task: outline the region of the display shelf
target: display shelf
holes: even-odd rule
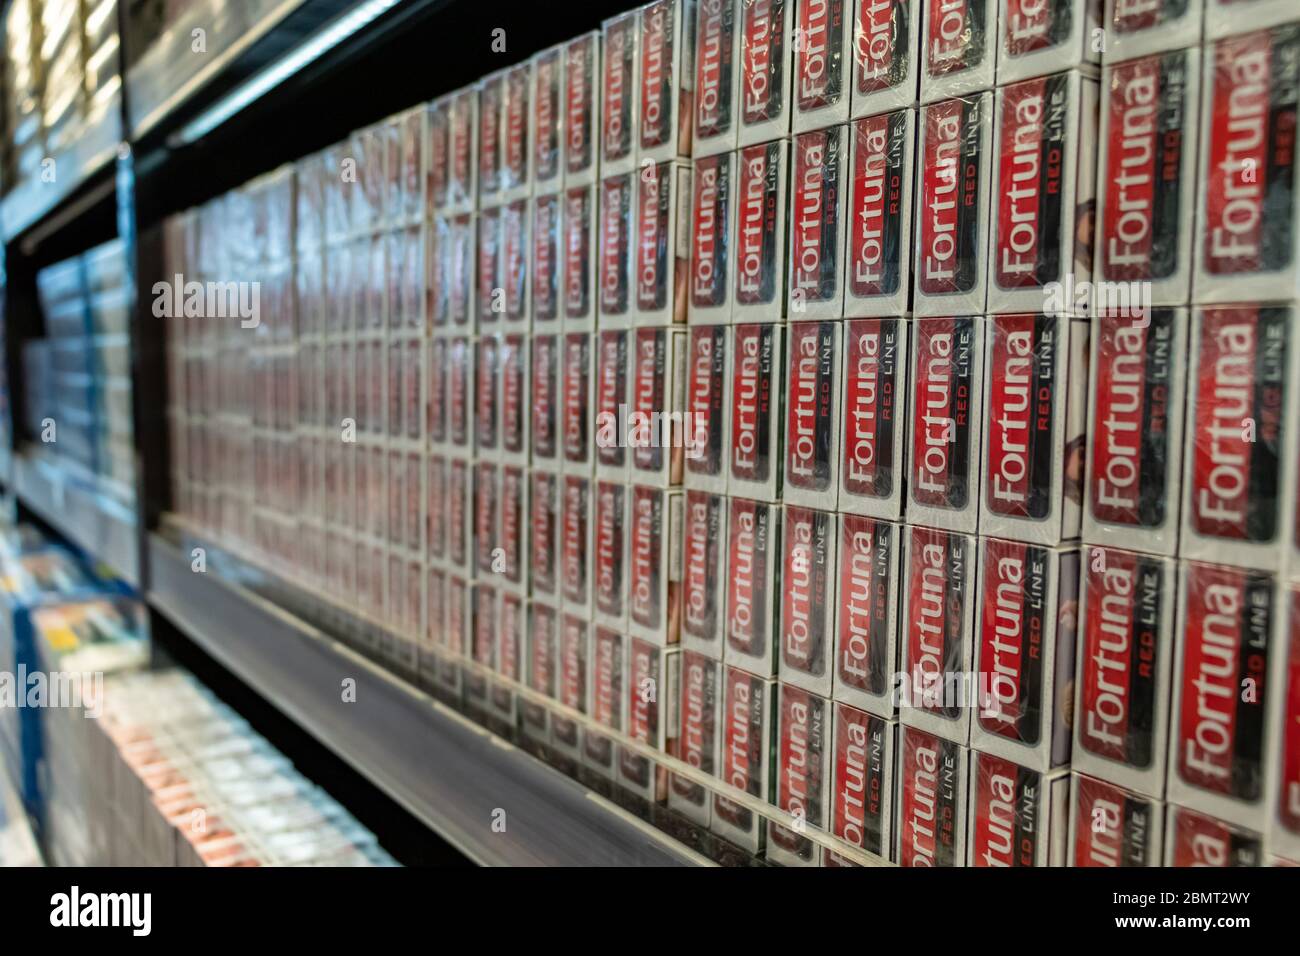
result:
[[[308,0],[249,0],[237,4],[222,0],[200,0],[158,38],[127,71],[127,86],[132,138],[137,139],[150,132],[231,67],[235,62]],[[203,52],[196,52],[194,30],[204,30]]]
[[[14,491],[18,501],[43,521],[94,559],[107,565],[123,580],[135,587],[140,586],[139,540],[136,515],[124,505],[79,482],[58,465],[21,453],[13,458]]]
[[[68,210],[68,219],[76,218],[84,208],[110,198],[114,180],[111,168],[122,139],[120,97],[117,93],[103,106],[96,121],[84,124],[83,130],[66,149],[51,156],[54,161],[52,181],[46,181],[39,176],[21,181],[0,201],[0,223],[5,241],[10,242],[42,221],[66,200],[73,199]],[[72,198],[84,189],[84,195]]]
[[[335,639],[253,592],[251,588],[209,566],[201,573],[192,569],[191,556],[157,533],[147,541],[151,584],[146,598],[155,609],[206,652],[469,858],[484,865],[687,865],[705,862],[689,849],[384,670]],[[342,690],[344,679],[355,680],[355,700],[345,704]],[[496,810],[505,810],[506,832],[495,832],[492,825]]]

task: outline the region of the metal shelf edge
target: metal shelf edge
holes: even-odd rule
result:
[[[187,556],[157,534],[150,534],[148,549],[152,585],[147,598],[153,606],[213,657],[418,818],[474,860],[485,865],[682,865],[699,862],[692,852],[591,793],[586,788],[450,710],[309,625],[213,571],[194,572]],[[343,680],[355,680],[355,700],[343,703]],[[495,832],[492,825],[497,810],[505,810],[506,832]]]

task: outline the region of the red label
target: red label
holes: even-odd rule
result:
[[[722,570],[724,522],[726,497],[692,490],[686,492],[683,537],[683,629],[694,639],[715,644],[720,638],[724,576]]]
[[[1093,320],[1094,334],[1098,338],[1093,376],[1095,409],[1089,459],[1089,490],[1092,512],[1099,520],[1142,527],[1160,527],[1166,520],[1172,492],[1168,485],[1168,462],[1182,450],[1169,448],[1170,405],[1179,398],[1171,394],[1171,377],[1178,357],[1173,353],[1174,321],[1179,321],[1171,310],[1152,310],[1149,316],[1139,319],[1104,315]]]
[[[667,331],[661,328],[638,328],[635,333],[634,350],[633,413],[636,417],[631,435],[633,448],[632,460],[635,468],[642,471],[657,472],[662,469],[665,457],[664,448],[670,438],[661,417],[668,411],[667,378]]]
[[[597,60],[599,38],[589,35],[572,40],[565,48],[565,142],[566,168],[569,173],[579,173],[591,167],[595,158],[592,151],[595,60]]]
[[[484,324],[491,324],[496,322],[500,313],[499,308],[502,303],[501,282],[502,275],[501,258],[501,246],[502,232],[501,211],[499,207],[480,211],[478,223],[477,308],[478,320]]]
[[[801,111],[813,111],[838,102],[843,94],[843,56],[845,21],[844,0],[804,0],[799,7],[799,20],[800,42],[796,47],[796,100]]]
[[[651,688],[658,687],[660,675],[660,650],[652,644],[633,638],[629,643],[630,650],[627,711],[628,717],[627,735],[634,740],[656,745],[659,732],[660,711],[657,693],[646,692]],[[649,787],[655,767],[645,758],[635,756],[625,751],[620,751],[620,766],[622,775],[640,787]]]
[[[565,317],[573,321],[592,317],[591,281],[594,264],[592,260],[592,228],[594,220],[591,204],[592,191],[586,187],[578,187],[566,191],[564,199],[563,235],[564,276],[563,295]],[[620,240],[619,210],[605,209],[605,213],[614,215],[613,241],[617,244]],[[611,251],[615,257],[613,275],[618,278],[617,248]],[[602,266],[607,261],[602,257]]]
[[[512,334],[502,337],[500,350],[501,402],[501,443],[504,450],[516,454],[524,452],[526,412],[524,405],[526,382],[526,335]]]
[[[448,552],[449,560],[454,567],[466,567],[468,560],[467,546],[468,540],[468,526],[470,510],[468,464],[462,460],[456,459],[450,462],[449,477],[448,530],[450,537]]]
[[[1074,832],[1074,865],[1081,867],[1139,867],[1160,865],[1152,850],[1162,826],[1161,809],[1148,799],[1097,779],[1077,774]]]
[[[1204,231],[1205,269],[1211,276],[1282,270],[1292,265],[1295,225],[1290,211],[1294,193],[1297,108],[1295,91],[1300,72],[1300,27],[1291,25],[1220,40],[1213,49],[1213,86],[1209,110],[1209,142],[1205,165],[1206,190]]]
[[[687,442],[686,468],[694,474],[717,476],[722,474],[723,460],[725,397],[726,326],[694,326],[690,333],[689,378],[687,384],[687,411],[692,419],[686,435]]]
[[[901,259],[911,251],[904,249],[903,225],[907,211],[902,207],[907,170],[904,163],[907,141],[907,114],[901,111],[856,121],[851,128],[854,139],[854,163],[851,203],[849,292],[856,298],[893,295],[898,292],[901,281]]]
[[[1045,643],[1053,638],[1055,611],[1047,606],[1050,558],[1047,549],[987,537],[983,542],[980,576],[983,603],[980,624],[978,674],[980,689],[979,724],[987,731],[1032,746],[1041,741]]]
[[[915,319],[913,325],[916,336],[912,410],[913,426],[912,498],[925,506],[963,510],[970,502],[970,481],[974,451],[978,447],[972,440],[970,414],[979,396],[973,394],[973,370],[980,357],[975,334],[975,319],[967,318]]]
[[[665,572],[663,567],[664,553],[663,545],[664,505],[663,493],[658,490],[637,485],[632,487],[629,558],[629,613],[633,621],[646,628],[658,629],[664,626],[661,585]]]
[[[762,797],[767,776],[765,765],[770,744],[764,737],[764,711],[769,705],[770,683],[733,667],[725,667],[722,722],[721,780],[755,797]],[[714,809],[719,818],[740,830],[751,830],[754,824],[754,813],[717,795],[714,800]]]
[[[898,393],[899,319],[861,319],[845,323],[846,347],[843,464],[843,487],[850,494],[878,499],[891,497],[896,485],[895,418],[901,398]]]
[[[1053,430],[1067,395],[1058,377],[1059,320],[1043,315],[990,316],[988,333],[992,336],[989,371],[989,400],[986,425],[987,445],[986,504],[991,513],[1013,517],[1040,519],[1047,517],[1052,508],[1054,472]]]
[[[544,459],[556,457],[556,445],[558,392],[559,342],[557,335],[533,335],[532,348],[532,436],[533,453],[536,457]]]
[[[544,182],[556,178],[560,171],[559,161],[560,149],[559,135],[560,83],[560,50],[554,49],[535,57],[534,64],[535,88],[533,92],[533,121],[534,129],[533,158],[535,175],[538,181]]]
[[[675,250],[669,248],[669,222],[672,198],[671,193],[674,166],[669,164],[643,166],[638,181],[638,198],[636,272],[636,295],[638,309],[649,311],[664,309],[673,279],[669,276],[675,259]]]
[[[781,143],[774,142],[745,148],[739,151],[739,182],[737,192],[738,209],[736,235],[736,302],[742,305],[773,304],[781,287],[778,270],[784,267],[778,260],[778,249],[781,237],[777,230],[779,215],[778,203],[784,202],[781,162]]]
[[[744,125],[752,125],[779,118],[785,106],[787,55],[785,49],[785,38],[787,7],[785,0],[747,0],[743,3],[741,112]]]
[[[564,600],[578,606],[585,606],[588,598],[587,572],[588,568],[587,561],[589,544],[588,529],[588,506],[589,482],[582,478],[566,476],[563,482],[562,521],[560,548],[561,589]]]
[[[620,617],[623,612],[626,510],[624,485],[599,481],[596,488],[594,541],[593,546],[595,566],[594,583],[596,607],[603,613]]]
[[[598,436],[609,436],[611,427],[617,431],[621,410],[625,410],[627,395],[627,332],[619,330],[600,332],[598,341],[596,395],[596,427]],[[624,442],[615,433],[615,440],[597,439],[596,455],[599,463],[615,468],[621,468],[625,460]]]
[[[730,456],[732,477],[749,481],[765,481],[772,475],[771,446],[771,409],[774,366],[775,326],[757,324],[736,326],[734,334]]]
[[[692,215],[692,246],[690,281],[691,305],[700,308],[715,308],[727,304],[728,218],[730,213],[731,167],[730,153],[696,159],[694,165]]]
[[[983,101],[979,98],[949,100],[926,107],[923,112],[925,150],[922,177],[922,201],[919,211],[920,251],[918,289],[926,295],[943,295],[969,292],[976,288],[982,276],[984,238],[980,231],[979,205],[983,156],[980,126]]]
[[[485,336],[478,341],[478,369],[475,390],[476,411],[475,432],[478,447],[486,449],[495,449],[497,445],[498,410],[497,406],[499,362],[498,355],[498,341],[495,337]]]
[[[593,640],[591,670],[591,717],[597,724],[617,730],[622,729],[622,701],[624,678],[624,636],[617,632],[597,626]],[[609,739],[589,732],[584,734],[584,754],[602,767],[611,768],[613,755]]]
[[[500,138],[502,101],[504,80],[500,75],[482,82],[479,88],[479,134],[478,138],[479,174],[479,189],[481,193],[495,193],[500,187],[500,169],[501,165]]]
[[[479,463],[475,469],[475,520],[476,562],[480,571],[487,573],[493,570],[493,554],[498,539],[499,495],[497,468],[492,464]]]
[[[932,0],[929,13],[929,29],[925,44],[928,73],[933,76],[942,76],[975,69],[983,62],[986,54],[985,5],[989,0]]]
[[[962,836],[960,780],[963,770],[960,746],[909,727],[902,727],[900,748],[901,798],[899,812],[899,865],[910,867],[948,867],[962,865],[964,861],[957,857],[958,842]]]
[[[997,757],[978,752],[974,754],[975,768],[973,783],[975,796],[972,832],[974,866],[981,867],[1034,866],[1036,849],[1040,838],[1042,782],[1038,773]]]
[[[1290,313],[1286,308],[1241,307],[1204,311],[1199,322],[1198,363],[1196,370],[1192,467],[1192,527],[1202,535],[1249,541],[1270,541],[1278,534],[1279,476],[1284,409],[1286,403]]]
[[[673,58],[674,54],[674,0],[657,0],[640,9],[641,31],[641,82],[640,149],[651,149],[670,141],[675,131]]]
[[[841,235],[839,217],[843,139],[842,127],[803,134],[795,138],[791,241],[792,277],[792,296],[800,296],[803,303],[832,301],[841,291],[839,268]]]
[[[1248,802],[1259,801],[1262,797],[1266,709],[1272,699],[1267,682],[1271,630],[1277,610],[1272,579],[1264,573],[1189,563],[1185,571],[1184,655],[1179,680],[1182,693],[1174,743],[1178,772],[1186,784]]]
[[[827,700],[787,684],[782,686],[779,696],[779,705],[781,710],[777,780],[777,806],[792,817],[814,827],[825,828],[823,805],[828,773]],[[806,861],[816,861],[818,854],[816,845],[785,827],[773,826],[768,829],[773,843]]]
[[[727,633],[728,644],[738,652],[752,656],[762,656],[768,646],[770,597],[767,591],[770,554],[774,543],[770,540],[771,507],[748,499],[733,498],[729,501]]]
[[[910,6],[907,0],[860,0],[857,4],[857,22],[854,37],[854,48],[857,66],[855,73],[858,94],[871,94],[896,87],[905,80],[911,53],[913,26],[910,22]]]
[[[695,135],[701,138],[712,138],[726,133],[732,126],[732,93],[734,81],[734,0],[700,0],[697,13]]]
[[[533,207],[532,264],[533,269],[532,286],[532,312],[534,320],[539,322],[555,321],[559,316],[560,286],[559,244],[561,232],[561,200],[558,195],[537,196]]]
[[[691,767],[709,775],[716,774],[716,732],[719,706],[719,663],[689,650],[682,653],[681,674],[680,726],[679,744],[680,758]],[[672,782],[673,791],[700,808],[707,805],[708,793],[704,788],[673,775]]]
[[[829,490],[831,482],[831,443],[835,409],[834,374],[838,357],[835,352],[836,323],[794,323],[789,326],[789,366],[787,372],[788,389],[785,481],[792,487],[809,490]]]
[[[525,507],[524,503],[525,477],[523,469],[515,467],[503,467],[501,471],[501,523],[500,542],[504,557],[505,566],[500,572],[506,581],[516,585],[523,585],[523,549],[525,545]]]
[[[781,649],[782,668],[820,677],[827,673],[827,656],[832,636],[830,629],[833,618],[832,601],[835,571],[830,560],[833,546],[834,516],[824,511],[786,506],[782,531],[784,558],[782,586]]]
[[[892,607],[890,596],[895,574],[895,549],[894,525],[859,515],[840,515],[838,609],[838,636],[835,648],[837,684],[878,697],[887,693],[894,663],[888,657]]]
[[[834,767],[831,820],[833,834],[853,845],[884,857],[889,851],[884,842],[884,829],[889,823],[886,814],[893,782],[885,772],[885,764],[892,749],[892,740],[889,723],[865,712],[838,702],[834,706]]]
[[[974,575],[971,539],[961,535],[919,527],[910,528],[907,616],[903,632],[906,642],[905,659],[910,685],[912,706],[949,719],[957,719],[966,701],[952,699],[948,693],[949,681],[960,677],[965,662],[967,602]]]
[[[1290,593],[1289,634],[1289,650],[1286,675],[1286,696],[1283,710],[1278,817],[1284,827],[1292,834],[1300,834],[1300,589],[1292,589]]]
[[[603,315],[623,315],[628,312],[631,259],[630,217],[631,201],[631,176],[625,175],[604,180],[601,185],[600,286],[600,307]]]
[[[530,571],[533,590],[546,595],[555,595],[557,584],[556,558],[558,551],[558,489],[556,476],[545,471],[530,471]]]
[[[1254,867],[1263,865],[1263,844],[1258,836],[1228,825],[1216,819],[1171,804],[1168,811],[1174,815],[1172,863],[1173,867]]]
[[[511,70],[506,76],[504,85],[506,97],[504,107],[503,185],[507,188],[519,187],[528,181],[528,131],[529,95],[528,91],[530,67],[525,64]]]
[[[604,61],[602,158],[606,163],[630,157],[634,146],[632,123],[636,78],[636,13],[630,13],[606,24],[603,47]]]
[[[564,336],[563,399],[563,448],[565,460],[576,463],[588,462],[590,457],[589,436],[591,423],[589,406],[590,398],[590,333],[569,333]]]

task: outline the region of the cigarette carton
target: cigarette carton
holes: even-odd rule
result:
[[[681,656],[679,757],[694,770],[716,777],[719,768],[718,749],[722,712],[720,699],[722,666],[717,659],[683,649]],[[711,823],[712,791],[673,773],[669,779],[668,806],[699,825],[707,827]]]
[[[1079,552],[982,537],[979,565],[979,587],[982,598],[974,658],[978,706],[971,729],[971,747],[1045,773],[1068,762],[1070,757],[1073,679],[1078,618]]]
[[[561,426],[561,461],[564,472],[579,475],[590,475],[593,468],[594,417],[592,413],[594,381],[592,370],[592,332],[566,332],[562,338],[561,372],[562,376]]]
[[[636,232],[633,270],[635,291],[633,323],[642,326],[685,324],[688,306],[692,223],[685,211],[691,199],[691,167],[684,162],[669,162],[656,165],[647,162],[641,168],[636,187]]]
[[[1166,747],[1176,612],[1176,564],[1170,559],[1110,548],[1084,546],[1082,571],[1073,767],[1083,773],[1160,799],[1164,794]]]
[[[446,250],[443,255],[448,277],[448,310],[451,326],[456,329],[466,331],[474,328],[477,316],[475,310],[475,288],[477,280],[476,259],[478,232],[477,214],[463,213],[448,220]]]
[[[446,97],[448,122],[448,168],[447,211],[459,214],[471,212],[475,208],[478,194],[477,175],[479,166],[478,153],[478,97],[476,89],[470,85]]]
[[[595,338],[595,356],[596,368],[594,400],[595,420],[595,448],[593,452],[597,477],[613,481],[625,481],[630,456],[627,446],[627,431],[625,427],[629,402],[629,383],[628,369],[630,330],[614,329],[600,331]]]
[[[977,530],[981,486],[982,418],[986,319],[975,315],[946,318],[916,318],[912,324],[914,337],[910,408],[912,446],[909,472],[907,512],[909,522],[971,534]]]
[[[640,104],[637,148],[640,162],[662,163],[675,158],[691,156],[694,112],[696,0],[655,0],[639,10],[639,75]]]
[[[598,299],[597,283],[598,265],[597,253],[599,242],[596,231],[599,219],[597,214],[598,184],[592,182],[566,188],[562,198],[558,255],[560,259],[559,273],[560,287],[557,292],[564,329],[576,331],[590,331],[596,327]]]
[[[589,699],[587,711],[594,723],[620,733],[624,727],[623,705],[626,681],[626,647],[628,639],[620,632],[597,626],[593,629],[590,659]],[[605,777],[613,779],[615,770],[615,754],[612,739],[584,727],[583,734],[583,758],[585,764]]]
[[[716,660],[723,658],[727,570],[727,497],[689,489],[684,495],[682,545],[682,614],[681,641],[686,649]]]
[[[1044,774],[996,756],[973,751],[970,791],[970,811],[971,830],[967,865],[974,867],[1029,867],[1062,866],[1066,863],[1069,823],[1068,817],[1070,776],[1067,771]]]
[[[976,579],[978,542],[975,536],[910,525],[901,532],[906,539],[900,669],[906,680],[900,715],[901,722],[965,745],[969,742],[971,713],[977,703],[967,680],[972,667],[975,619],[977,611]]]
[[[563,614],[557,642],[557,698],[561,704],[585,713],[587,696],[589,633],[591,626],[582,616]],[[579,724],[574,720],[557,714],[552,717],[551,744],[560,751],[576,758],[581,756]]]
[[[731,497],[728,510],[727,591],[724,661],[729,665],[742,668],[762,676],[774,675],[776,668],[776,633],[779,607],[780,515],[779,506],[742,498]]]
[[[1195,310],[1191,331],[1189,413],[1184,465],[1181,557],[1278,571],[1285,555],[1284,539],[1293,527],[1296,457],[1300,350],[1293,307],[1242,305]]]
[[[836,701],[833,707],[833,775],[831,779],[830,820],[831,833],[850,844],[886,860],[894,858],[894,834],[895,766],[899,725]],[[853,865],[833,851],[823,850],[823,866]]]
[[[930,104],[921,110],[919,156],[922,163],[916,213],[916,251],[913,311],[918,317],[984,313],[986,307],[988,242],[993,154],[992,93],[984,93]]]
[[[496,460],[499,456],[499,403],[501,392],[500,384],[499,337],[492,335],[483,335],[475,344],[474,447],[478,457],[489,460]]]
[[[910,108],[857,120],[849,126],[852,177],[848,211],[845,315],[850,318],[906,314],[911,309],[911,260],[916,112]]]
[[[800,835],[805,825],[826,830],[830,807],[832,754],[831,745],[831,701],[796,687],[782,684],[779,691],[779,720],[777,762],[776,805],[781,814],[767,821],[767,842],[766,859],[789,866],[818,866],[822,848]]]
[[[903,548],[900,540],[902,525],[857,515],[840,515],[839,525],[838,566],[836,575],[834,668],[833,693],[835,699],[890,720],[895,716],[897,705],[896,685],[900,563]]]
[[[531,382],[531,433],[532,459],[535,466],[558,468],[561,460],[559,433],[561,426],[560,407],[562,402],[560,377],[562,337],[552,333],[541,333],[532,335]]]
[[[1206,0],[1205,9],[1205,37],[1207,41],[1296,20],[1297,12],[1293,4],[1283,0]]]
[[[1284,642],[1285,601],[1274,577],[1266,573],[1184,561],[1181,565],[1181,593],[1176,654],[1167,789],[1169,801],[1261,833],[1266,829],[1278,768],[1271,755],[1276,749],[1269,717],[1283,691],[1287,647]]]
[[[627,623],[628,563],[628,512],[630,496],[628,486],[620,483],[598,480],[595,487],[592,552],[595,566],[593,577],[593,618],[598,624],[620,630],[625,629]]]
[[[917,102],[919,73],[918,62],[919,45],[917,40],[921,26],[921,0],[855,0],[852,50],[854,61],[851,76],[851,116],[856,119],[910,106]]]
[[[500,468],[499,537],[496,548],[500,553],[493,553],[493,571],[498,575],[503,588],[512,588],[522,593],[527,592],[530,549],[528,545],[529,517],[527,502],[529,476],[525,468],[518,465],[504,465]]]
[[[777,685],[775,680],[756,676],[731,665],[723,668],[723,689],[720,736],[720,777],[723,782],[762,802],[771,798],[777,706]],[[711,830],[732,843],[752,853],[762,850],[766,828],[758,814],[737,804],[721,794],[715,794],[713,798]]]
[[[1106,0],[1103,26],[1105,41],[1102,58],[1107,65],[1172,50],[1196,47],[1201,39],[1204,8],[1201,3],[1189,3],[1184,0]]]
[[[790,179],[790,144],[783,139],[744,147],[737,151],[737,181],[735,195],[735,243],[733,297],[731,316],[734,323],[773,321],[784,317],[786,306],[786,250]]]
[[[483,77],[476,83],[478,106],[477,110],[478,166],[477,170],[478,208],[497,205],[503,197],[502,186],[503,149],[502,145],[506,71],[500,70]]]
[[[531,235],[532,239],[531,316],[534,328],[550,331],[558,327],[561,319],[562,281],[565,261],[562,257],[562,237],[567,237],[562,228],[566,197],[560,193],[545,193],[537,196],[532,203]]]
[[[590,559],[591,497],[591,479],[584,476],[564,474],[560,484],[561,502],[559,533],[559,582],[563,605],[566,612],[590,614],[591,606],[593,563]]]
[[[630,634],[640,640],[666,645],[679,643],[681,621],[681,556],[683,498],[680,492],[635,484],[630,487],[628,510],[628,624]]]
[[[1164,802],[1125,789],[1114,784],[1075,772],[1071,774],[1069,861],[1070,867],[1152,867],[1162,864]]]
[[[602,90],[604,74],[600,31],[592,31],[568,41],[564,46],[564,90],[563,151],[564,183],[566,188],[596,182],[599,165],[599,145],[602,141]]]
[[[1102,74],[1101,142],[1103,151],[1097,183],[1097,237],[1092,315],[1118,303],[1130,311],[1148,305],[1143,294],[1149,289],[1149,305],[1179,305],[1188,302],[1191,293],[1194,189],[1198,148],[1192,133],[1198,125],[1200,50],[1195,47],[1124,62],[1108,63]],[[1103,289],[1117,299],[1126,291],[1130,301],[1099,302]]]
[[[999,21],[1000,44],[997,55],[997,83],[1002,85],[1052,73],[1064,69],[1074,69],[1095,74],[1104,40],[1101,34],[1100,5],[1093,0],[1003,0]]]
[[[526,656],[526,680],[528,687],[551,698],[557,698],[557,671],[558,640],[560,625],[560,615],[552,606],[536,601],[530,603],[530,618],[527,633]],[[522,726],[525,734],[544,742],[549,741],[552,712],[547,707],[526,699],[521,706]]]
[[[740,47],[740,121],[737,144],[741,148],[754,144],[790,136],[792,110],[793,40],[794,3],[789,0],[738,0]]]
[[[1187,808],[1170,804],[1167,815],[1164,865],[1175,867],[1256,867],[1265,865],[1264,841],[1260,834]]]
[[[1131,318],[1107,313],[1095,319],[1093,326],[1087,467],[1088,481],[1083,524],[1084,540],[1100,543],[1117,543],[1168,556],[1176,554],[1185,396],[1185,368],[1180,357],[1186,354],[1187,310],[1155,309],[1148,316]]]
[[[640,76],[638,10],[633,10],[605,21],[602,25],[603,81],[600,92],[601,102],[600,171],[606,177],[632,172],[636,162],[640,107]]]
[[[473,525],[474,567],[478,577],[487,579],[495,573],[496,553],[501,539],[500,524],[500,476],[498,467],[495,463],[479,461],[474,467],[474,518]]]
[[[564,181],[563,146],[566,134],[564,46],[557,45],[538,52],[530,59],[530,101],[528,138],[533,194],[538,195],[559,193]]]
[[[446,581],[446,608],[445,613],[443,653],[439,660],[437,679],[443,693],[454,698],[459,696],[463,688],[463,672],[458,661],[466,654],[469,644],[472,621],[471,589],[468,581],[455,574],[449,574]]]
[[[988,321],[983,451],[984,459],[980,533],[1051,545],[1079,538],[1084,470],[1087,376],[1089,323],[1040,314],[989,316]]]
[[[625,712],[627,736],[671,756],[676,756],[680,723],[677,709],[680,702],[680,652],[674,648],[670,649],[632,637],[628,639],[628,663]],[[667,796],[667,769],[662,765],[619,747],[618,763],[620,784],[650,802],[663,802]]]
[[[633,371],[631,412],[625,432],[629,449],[629,476],[632,481],[660,487],[679,486],[682,482],[686,442],[684,413],[685,409],[687,335],[684,329],[639,327],[631,333]]]
[[[726,445],[729,433],[728,424],[730,409],[727,392],[727,358],[729,331],[725,326],[709,325],[689,328],[684,426],[684,483],[687,488],[718,493],[726,492],[728,474]]]
[[[506,306],[506,294],[503,284],[504,273],[502,252],[504,229],[502,208],[498,206],[482,206],[477,217],[477,253],[474,289],[474,318],[479,330],[484,332],[491,331],[497,326]]]
[[[728,443],[728,489],[731,494],[769,501],[777,501],[780,490],[783,433],[781,411],[783,392],[781,377],[783,354],[784,327],[772,324],[743,324],[734,327],[728,358],[730,390],[730,437]]]
[[[970,767],[970,751],[965,747],[911,727],[900,727],[897,789],[898,821],[895,856],[898,865],[908,867],[952,867],[964,865],[966,858],[967,789]]]
[[[1092,274],[1093,206],[1095,183],[1098,85],[1096,81],[1073,70],[1000,87],[995,94],[994,196],[998,197],[989,240],[988,312],[1047,311],[1064,315],[1073,311],[1068,304],[1051,302],[1053,291],[1075,278],[1086,279]]]
[[[450,163],[451,152],[450,131],[451,95],[445,95],[427,105],[424,126],[425,183],[424,188],[427,213],[435,214],[447,212],[449,207]],[[327,227],[327,238],[332,241],[338,237],[338,231]],[[329,211],[327,207],[327,221],[334,222],[329,216]]]
[[[509,333],[501,336],[498,348],[498,359],[500,391],[500,427],[499,440],[501,461],[521,466],[527,464],[530,444],[529,426],[532,416],[526,404],[529,393],[527,371],[529,340],[524,333]]]
[[[470,655],[474,662],[489,670],[495,668],[495,652],[497,623],[495,615],[498,604],[497,590],[480,582],[471,588],[471,606],[473,610]],[[487,675],[479,670],[465,668],[465,696],[467,704],[480,711],[485,710],[489,703],[489,687]]]
[[[497,615],[497,644],[495,656],[497,673],[510,682],[522,682],[524,650],[528,609],[528,602],[524,596],[504,590],[500,596],[500,602]],[[517,707],[517,698],[509,684],[494,682],[490,688],[490,705],[497,715],[514,725]]]
[[[532,593],[543,600],[558,603],[559,598],[560,524],[560,478],[556,473],[535,469],[529,472],[529,580]]]
[[[1199,197],[1193,295],[1197,303],[1285,300],[1300,298],[1300,193],[1292,134],[1300,85],[1300,22],[1223,39],[1206,48],[1203,72]],[[1214,5],[1208,9],[1212,23]]]
[[[500,208],[499,280],[502,293],[500,298],[501,314],[508,328],[527,330],[531,317],[531,296],[533,288],[530,278],[529,266],[532,249],[529,230],[532,212],[529,198],[516,198]]]
[[[635,303],[632,273],[634,253],[632,222],[634,175],[629,172],[605,177],[600,183],[599,208],[599,255],[597,278],[599,323],[602,328],[626,328],[632,324]]]
[[[474,514],[471,485],[470,464],[462,459],[457,458],[449,460],[447,490],[447,565],[449,569],[456,569],[463,575],[472,574],[471,549],[472,521]]]
[[[1286,591],[1287,613],[1287,639],[1278,650],[1286,650],[1285,688],[1278,702],[1282,705],[1275,708],[1275,752],[1278,764],[1278,783],[1275,789],[1276,807],[1270,821],[1271,849],[1289,859],[1300,860],[1300,587],[1293,585]]]
[[[924,18],[921,37],[922,51],[920,96],[923,103],[967,95],[992,88],[994,82],[1000,0],[934,0],[924,4]]]
[[[783,516],[781,612],[780,622],[778,674],[784,684],[796,686],[822,697],[830,697],[832,688],[832,665],[836,617],[835,591],[837,571],[837,516],[831,512],[786,505]]]
[[[744,0],[698,0],[696,42],[694,58],[695,74],[694,122],[691,152],[696,158],[735,150],[739,123],[740,57],[738,34],[738,12]]]
[[[693,325],[729,323],[731,319],[734,257],[732,208],[735,202],[736,152],[725,152],[696,158],[693,164],[690,238],[691,246],[687,297],[687,321]]]
[[[799,5],[797,26],[799,41],[795,46],[794,89],[794,129],[799,132],[826,127],[848,121],[850,99],[852,27],[854,0],[807,0]]]
[[[531,125],[534,115],[530,105],[532,89],[532,61],[527,61],[505,70],[502,87],[503,93],[501,124],[501,158],[500,181],[502,197],[506,203],[533,195],[533,179]]]
[[[846,197],[848,193],[848,126],[837,126],[799,134],[794,138],[792,163],[789,294],[788,314],[792,319],[837,319],[844,315],[846,215]]]
[[[792,322],[788,327],[786,423],[783,487],[783,500],[787,503],[834,510],[837,501],[840,435],[838,426],[841,412],[841,322]]]
[[[840,451],[842,461],[835,470],[839,486],[838,503],[841,511],[894,520],[901,519],[905,508],[904,477],[907,468],[906,417],[908,335],[911,324],[901,318],[857,319],[843,322],[844,348],[843,440]]]

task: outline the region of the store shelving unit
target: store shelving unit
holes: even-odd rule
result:
[[[503,11],[467,0],[398,0],[327,55],[280,81],[246,106],[233,121],[193,141],[177,134],[225,96],[290,53],[353,4],[345,0],[203,0],[128,69],[114,110],[60,162],[59,188],[16,189],[0,205],[0,231],[5,243],[3,298],[12,419],[18,422],[19,342],[36,333],[34,278],[38,268],[118,234],[125,241],[134,289],[131,351],[139,511],[135,513],[91,489],[29,448],[0,448],[0,460],[12,463],[0,474],[22,509],[139,588],[148,605],[152,627],[181,635],[472,861],[489,865],[696,865],[709,862],[691,849],[406,682],[341,640],[249,586],[250,568],[212,566],[197,574],[186,551],[157,530],[168,499],[166,430],[162,418],[165,379],[159,329],[148,313],[148,289],[161,271],[161,219],[343,136],[350,130],[472,80],[483,72],[484,51],[455,43],[432,65],[427,44],[449,30],[487,37]],[[509,12],[512,63],[547,45],[596,26],[602,18],[627,6],[624,0],[558,8],[520,0]],[[207,54],[191,52],[192,29],[205,29]],[[342,703],[343,679],[355,680],[355,703]],[[505,810],[506,834],[493,831],[494,811]]]

